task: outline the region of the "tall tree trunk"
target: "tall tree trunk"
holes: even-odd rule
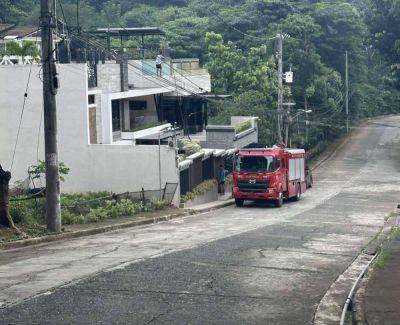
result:
[[[1,164],[0,166],[0,225],[6,226],[7,227],[11,227],[12,225],[12,221],[10,217],[9,216],[9,182],[11,178],[11,173],[3,170]]]
[[[28,237],[27,234],[22,231],[17,227],[15,225],[9,213],[9,182],[11,178],[11,173],[8,171],[4,171],[0,164],[0,225],[12,228],[14,230],[20,235],[24,238]]]

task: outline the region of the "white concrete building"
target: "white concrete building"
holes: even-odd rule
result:
[[[179,87],[168,86],[157,78],[147,75],[143,69],[143,62],[129,62],[128,67],[128,76],[122,76],[120,63],[108,62],[97,64],[97,84],[89,84],[88,70],[90,66],[85,63],[60,64],[58,67],[60,86],[57,96],[58,136],[59,148],[59,161],[65,163],[71,170],[62,186],[62,192],[78,192],[108,190],[118,193],[129,191],[155,190],[159,188],[160,179],[163,186],[166,182],[179,183],[179,174],[175,149],[163,144],[160,149],[157,145],[135,145],[135,137],[158,132],[170,124],[157,126],[137,133],[131,131],[134,127],[160,121],[157,103],[161,96],[185,95],[185,86],[189,94],[210,90],[210,79],[207,73],[196,74],[197,82],[203,82],[202,90],[190,88],[184,84],[190,80],[190,73],[182,71],[182,75],[169,75],[164,78],[180,83]],[[12,182],[23,180],[28,176],[28,168],[44,158],[43,120],[41,69],[39,65],[14,64],[0,66],[0,162],[4,168],[12,171]],[[21,119],[25,88],[29,78],[29,86],[24,111]],[[15,152],[14,148],[17,138],[19,122],[21,126]],[[179,192],[178,188],[175,201],[177,204]],[[159,161],[161,161],[161,176],[159,172]],[[124,78],[129,82],[123,86]]]

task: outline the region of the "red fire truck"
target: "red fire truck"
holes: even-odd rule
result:
[[[248,148],[239,150],[235,157],[232,188],[233,196],[238,207],[242,207],[245,200],[266,200],[274,202],[276,207],[281,207],[285,198],[289,199],[300,200],[301,196],[306,190],[306,175],[305,153],[304,149],[291,149],[275,146],[271,148]]]

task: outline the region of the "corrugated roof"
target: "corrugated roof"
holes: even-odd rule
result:
[[[4,31],[8,30],[9,29],[10,29],[16,25],[12,24],[0,24],[0,34]]]
[[[7,24],[3,24],[0,28],[0,39],[4,39],[7,36],[17,36],[18,38],[22,38],[28,36],[35,36],[37,31],[38,31],[38,28],[33,26],[14,26]],[[10,25],[7,29],[6,25]]]
[[[124,28],[122,27],[120,28],[97,28],[97,30],[89,32],[91,33],[100,34],[106,34],[122,36],[143,35],[165,35],[165,32],[160,29],[161,28],[155,27],[128,27]]]

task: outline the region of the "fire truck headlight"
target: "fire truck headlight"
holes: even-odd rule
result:
[[[237,187],[233,187],[233,191],[234,193],[238,192],[238,188]]]

